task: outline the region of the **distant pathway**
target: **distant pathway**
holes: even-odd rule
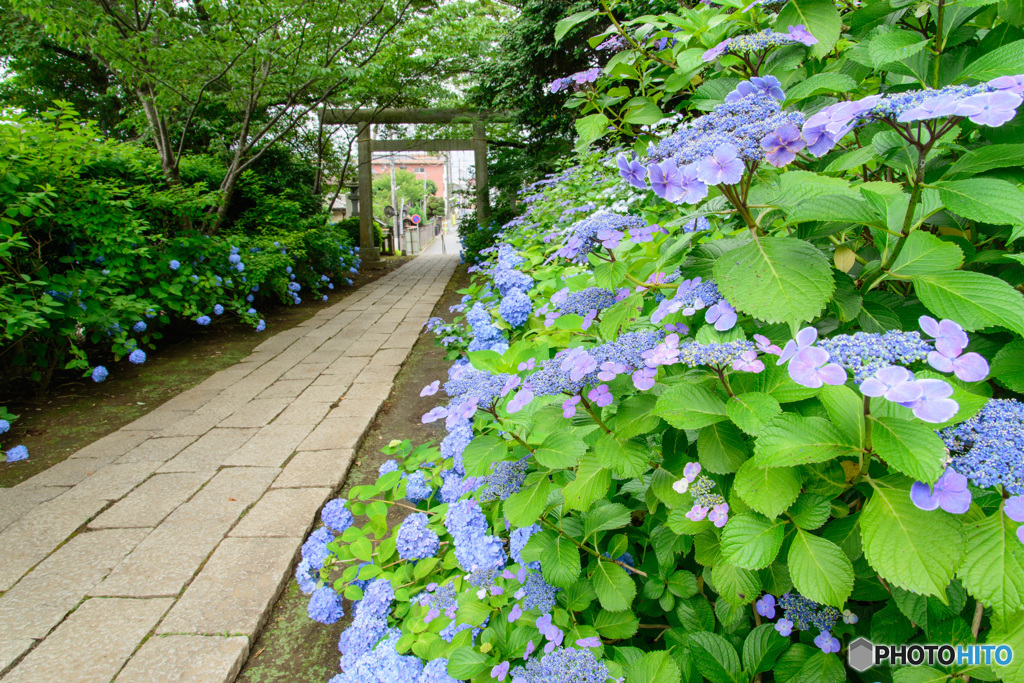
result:
[[[78,451],[68,459],[12,488],[0,489],[0,679],[3,683],[220,682],[233,680],[288,577],[297,553],[321,506],[343,482],[357,448],[459,261],[450,236],[444,257],[437,239],[420,257],[360,289],[296,327],[266,339],[247,359],[214,375],[140,419]]]

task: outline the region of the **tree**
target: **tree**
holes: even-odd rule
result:
[[[317,109],[329,101],[360,105],[394,101],[409,74],[394,70],[405,65],[417,65],[412,74],[434,73],[427,89],[410,89],[412,95],[439,94],[451,70],[480,49],[456,50],[480,35],[478,30],[457,31],[459,20],[469,25],[475,17],[464,2],[437,6],[417,0],[353,0],[326,2],[310,0],[264,0],[258,3],[234,0],[212,3],[163,0],[10,0],[15,11],[41,25],[53,41],[86,52],[111,71],[115,79],[137,99],[168,185],[181,184],[180,159],[204,122],[204,113],[211,108],[223,114],[210,137],[211,151],[223,156],[225,167],[217,205],[212,208],[207,230],[215,232],[222,227],[240,177],[274,144],[288,139],[309,122]],[[433,26],[437,14],[449,23],[426,41],[422,29]],[[421,30],[409,34],[409,23]],[[429,44],[436,37],[441,39],[435,48]]]
[[[436,194],[438,187],[433,181],[427,180],[425,184],[422,178],[417,178],[415,174],[407,170],[396,169],[395,173],[396,185],[396,192],[399,202],[403,199],[411,214],[421,212],[425,186],[428,199]],[[391,194],[390,174],[377,177],[373,182],[374,214],[378,216],[383,216],[383,208],[391,203]],[[395,206],[396,211],[400,208]]]

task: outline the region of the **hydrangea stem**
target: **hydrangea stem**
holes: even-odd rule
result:
[[[611,433],[611,431],[602,421],[585,397],[580,394],[581,404],[583,407],[591,416],[602,430],[606,433]]]
[[[870,396],[864,396],[863,401],[863,413],[865,425],[865,432],[863,446],[863,451],[861,454],[861,474],[867,474],[871,460],[872,438],[872,422],[870,416]]]
[[[605,557],[595,550],[590,548],[568,535],[558,526],[546,519],[542,517],[540,521],[584,551],[604,561],[610,562],[619,566],[627,571],[646,578],[649,576],[646,573],[620,561]]]

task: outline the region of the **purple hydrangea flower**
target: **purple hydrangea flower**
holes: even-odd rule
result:
[[[958,349],[953,355],[947,355],[937,350],[928,353],[928,362],[932,367],[941,372],[952,372],[960,379],[966,382],[976,382],[984,380],[989,374],[989,365],[985,358],[974,352],[964,354]]]
[[[839,365],[835,363],[829,363],[830,356],[828,352],[818,347],[809,347],[799,350],[788,365],[790,377],[799,384],[812,388],[820,388],[823,384],[838,385],[846,384],[847,376],[846,371]]]
[[[721,331],[726,331],[731,329],[736,325],[737,319],[737,314],[735,310],[725,299],[722,299],[706,310],[705,317],[706,322],[710,324],[713,323],[716,330]]]
[[[964,514],[970,507],[972,495],[968,487],[968,478],[948,467],[932,488],[923,482],[915,482],[912,486],[910,496],[915,506],[922,510],[931,511],[940,507],[947,512],[954,514]]]
[[[841,648],[839,640],[833,637],[829,631],[824,631],[814,638],[815,645],[821,649],[826,654],[839,652]]]
[[[789,360],[799,351],[805,348],[811,347],[817,339],[818,332],[816,328],[812,327],[805,327],[798,332],[794,340],[788,341],[785,346],[778,355],[777,365],[782,365]]]
[[[803,138],[800,128],[791,123],[786,123],[761,140],[761,145],[766,154],[766,160],[774,166],[781,167],[789,164],[796,158],[795,154],[807,146],[807,141]]]
[[[10,463],[25,460],[30,456],[27,447],[24,445],[17,445],[6,451],[5,455],[6,459],[6,462]]]
[[[723,143],[714,149],[712,155],[701,160],[697,166],[697,178],[708,185],[726,184],[731,185],[738,183],[742,178],[745,168],[743,162],[738,155],[738,151],[734,145],[727,143]]]
[[[922,396],[923,390],[915,380],[912,373],[908,370],[900,366],[888,366],[878,370],[875,374],[868,378],[859,386],[863,395],[873,397],[883,397],[887,400],[898,403],[913,402]]]
[[[929,316],[921,316],[918,321],[923,332],[933,339],[936,350],[944,355],[952,357],[967,346],[969,342],[968,336],[961,326],[954,321],[945,319],[941,321],[937,321]]]
[[[811,46],[817,44],[818,40],[809,32],[803,24],[789,25],[787,35],[793,40],[801,43],[807,46]]]
[[[647,185],[646,181],[647,169],[638,160],[634,159],[630,160],[624,154],[620,154],[617,160],[618,166],[620,170],[620,176],[632,186],[642,190],[647,190]]]
[[[954,400],[949,398],[953,393],[953,387],[945,381],[936,379],[920,379],[915,382],[922,390],[921,397],[912,402],[900,403],[905,407],[912,409],[915,416],[924,421],[932,423],[940,423],[945,422],[952,418],[959,409],[959,404]]]
[[[603,407],[608,405],[612,402],[613,397],[607,385],[603,384],[589,391],[588,398],[598,406]]]
[[[765,594],[762,598],[758,599],[755,604],[755,609],[760,616],[770,619],[774,619],[776,615],[776,602],[775,597],[771,594]]]
[[[781,636],[787,637],[791,635],[794,626],[794,622],[784,618],[777,620],[774,628]]]
[[[1022,97],[1008,90],[1001,90],[993,92],[980,93],[961,100],[956,109],[957,115],[969,117],[971,121],[979,125],[998,127],[1013,119],[1016,115],[1016,109],[1022,102]]]

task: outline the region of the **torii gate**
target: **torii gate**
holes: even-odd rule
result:
[[[448,151],[473,150],[477,197],[476,201],[478,222],[482,225],[488,221],[490,209],[487,164],[487,141],[485,123],[510,120],[511,115],[505,112],[464,108],[430,109],[337,109],[325,108],[320,112],[321,122],[326,125],[357,124],[360,233],[360,254],[365,265],[372,267],[380,261],[379,249],[374,246],[373,232],[372,169],[372,151],[400,152],[409,151]],[[423,124],[472,123],[472,139],[435,140],[421,139],[374,141],[369,134],[371,123],[392,124]]]

